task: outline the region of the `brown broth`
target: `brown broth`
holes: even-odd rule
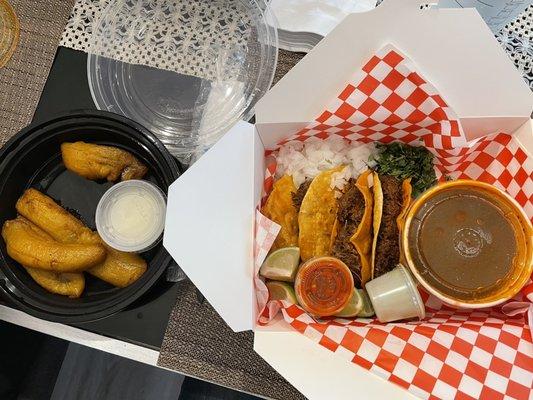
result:
[[[451,293],[460,298],[475,298],[476,295],[503,284],[505,279],[511,272],[517,252],[517,242],[513,227],[499,207],[480,192],[463,189],[456,189],[443,192],[432,199],[418,219],[416,259],[423,267],[420,272],[429,283],[439,291]]]

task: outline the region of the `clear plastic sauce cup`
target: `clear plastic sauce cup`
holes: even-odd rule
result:
[[[399,264],[395,269],[367,283],[365,287],[375,311],[376,317],[382,323],[417,317],[422,320],[425,316],[425,310],[424,305],[419,293],[415,282],[406,268]]]
[[[142,252],[148,250],[157,244],[161,238],[164,229],[166,209],[166,197],[159,187],[149,182],[141,180],[129,180],[117,184],[110,188],[100,199],[96,212],[96,224],[97,230],[104,242],[116,250],[128,252]]]

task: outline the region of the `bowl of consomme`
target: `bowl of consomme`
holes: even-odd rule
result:
[[[439,184],[423,194],[413,203],[408,213],[401,240],[406,261],[413,274],[426,289],[449,305],[466,308],[481,308],[497,305],[515,296],[529,280],[533,269],[533,228],[531,222],[516,201],[504,192],[489,184],[471,180],[458,180]]]

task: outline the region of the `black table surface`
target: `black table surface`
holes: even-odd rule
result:
[[[159,349],[162,343],[170,313],[175,303],[179,283],[167,283],[164,276],[161,280],[143,296],[126,309],[116,314],[97,321],[74,325],[79,328],[113,338],[137,344],[154,349]],[[95,109],[88,85],[86,63],[87,57],[85,53],[65,48],[59,47],[50,73],[32,121],[37,122],[46,121],[56,115],[75,110],[86,109]]]

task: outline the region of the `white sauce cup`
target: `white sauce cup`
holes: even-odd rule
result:
[[[378,320],[383,323],[416,317],[422,320],[425,316],[425,310],[423,302],[417,289],[416,283],[406,268],[399,264],[395,269],[385,274],[366,283],[365,288],[368,294]]]
[[[126,252],[141,252],[146,251],[155,246],[161,239],[165,224],[166,204],[166,195],[155,185],[145,180],[128,180],[115,185],[105,192],[98,204],[95,219],[97,230],[103,241],[114,249]]]

